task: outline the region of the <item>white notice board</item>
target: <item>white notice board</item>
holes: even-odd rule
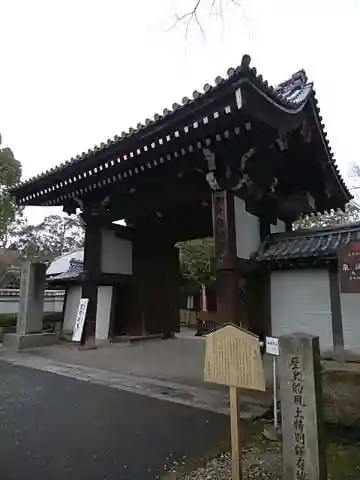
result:
[[[76,342],[80,342],[81,340],[84,324],[86,316],[87,308],[89,300],[86,298],[81,298],[80,300],[78,309],[74,328],[73,333],[72,341]]]
[[[265,346],[265,352],[270,355],[275,356],[279,356],[279,339],[276,337],[266,337]]]

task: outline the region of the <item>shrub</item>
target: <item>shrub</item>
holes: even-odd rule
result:
[[[11,327],[16,326],[17,319],[17,315],[15,314],[0,314],[0,328],[3,327]]]
[[[44,328],[48,328],[54,324],[56,323],[60,323],[62,320],[62,312],[50,312],[44,314],[43,325]],[[16,327],[17,319],[17,315],[15,314],[0,314],[0,328],[7,327]]]

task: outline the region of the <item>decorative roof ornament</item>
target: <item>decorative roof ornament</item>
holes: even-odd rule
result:
[[[243,69],[249,69],[250,67],[251,59],[250,55],[246,54],[242,57],[240,68],[241,67]]]

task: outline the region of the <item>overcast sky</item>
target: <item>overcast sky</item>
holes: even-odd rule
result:
[[[301,68],[305,68],[309,78],[314,82],[330,141],[343,175],[347,178],[352,163],[360,162],[358,122],[360,99],[358,84],[360,76],[360,2],[356,0],[239,0],[241,9],[230,0],[223,0],[224,9],[223,16],[209,13],[212,0],[203,0],[203,9],[199,12],[205,34],[193,22],[186,36],[184,25],[168,30],[174,20],[174,13],[189,11],[196,0],[22,0],[0,0],[0,60],[1,64],[0,87],[0,130],[5,145],[10,146],[23,165],[23,175],[26,179],[60,163],[140,122],[187,96],[207,83],[212,83],[216,75],[224,75],[228,68],[239,64],[244,53],[251,54],[253,66],[271,83],[279,83]],[[33,222],[55,210],[46,208],[33,208],[28,213]]]

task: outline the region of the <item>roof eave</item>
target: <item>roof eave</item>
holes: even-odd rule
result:
[[[248,63],[243,60],[251,61],[248,56],[244,56],[241,65],[235,69],[228,69],[228,79],[217,77],[215,86],[204,85],[204,93],[194,92],[192,101],[185,97],[182,106],[174,104],[172,110],[164,110],[163,115],[155,114],[153,120],[146,120],[145,125],[139,124],[136,129],[129,129],[128,133],[123,132],[121,136],[95,147],[87,152],[71,159],[67,162],[25,182],[14,187],[11,192],[14,197],[18,199],[42,188],[53,181],[56,176],[62,175],[67,171],[73,175],[77,173],[76,164],[80,167],[86,162],[86,167],[91,168],[92,164],[96,165],[104,156],[115,153],[117,148],[126,147],[127,142],[136,142],[152,135],[160,133],[162,129],[168,128],[174,123],[184,120],[198,111],[207,108],[210,104],[217,101],[223,96],[237,89],[241,83],[245,82],[249,83],[277,107],[287,113],[297,114],[305,106],[307,99],[302,102],[297,102],[285,100],[276,89],[271,86],[258,75],[255,68],[250,68]],[[39,205],[38,200],[34,199],[26,204]]]

